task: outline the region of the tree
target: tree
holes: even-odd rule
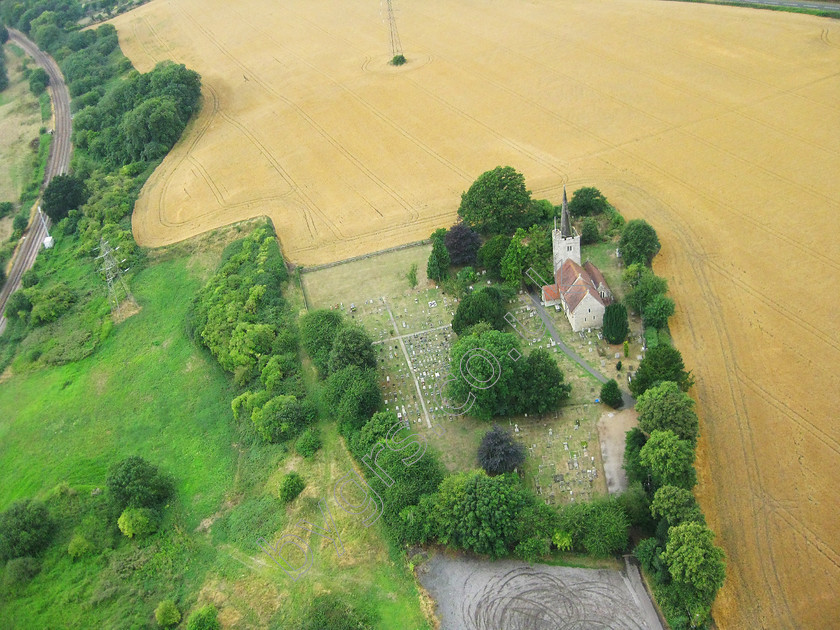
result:
[[[645,444],[648,438],[637,426],[626,433],[623,463],[623,467],[630,483],[637,481],[646,486],[648,485],[650,475],[648,470],[641,464],[639,455],[641,449]]]
[[[675,304],[673,300],[662,294],[656,294],[644,308],[643,313],[643,319],[644,325],[658,329],[664,328],[669,318],[674,314],[675,308]]]
[[[417,275],[418,267],[417,263],[412,263],[407,273],[406,278],[409,284],[410,288],[414,288],[418,285],[418,280]]]
[[[531,197],[525,185],[524,176],[509,166],[500,166],[482,174],[461,197],[461,202],[458,212],[464,223],[482,233],[489,234],[509,233],[518,228],[529,226]]]
[[[321,378],[325,378],[329,373],[329,358],[333,343],[342,323],[342,317],[339,312],[326,309],[318,309],[307,313],[300,318],[301,342],[303,347],[317,369]]]
[[[285,475],[283,478],[279,488],[279,497],[283,503],[287,504],[294,500],[303,490],[306,484],[300,474],[294,471],[292,471]]]
[[[705,518],[692,492],[684,488],[668,485],[664,485],[657,490],[651,503],[650,508],[651,514],[655,517],[663,519],[670,528],[688,521],[694,521],[705,524]]]
[[[338,371],[350,365],[355,365],[363,369],[376,368],[376,355],[369,337],[362,327],[353,325],[345,325],[340,329],[335,337],[330,353],[328,366],[331,373]]]
[[[583,221],[581,235],[581,244],[586,245],[599,242],[600,238],[600,234],[597,221],[593,217],[588,217]]]
[[[30,320],[33,325],[37,325],[54,321],[67,311],[76,300],[76,296],[72,289],[65,283],[61,282],[52,286],[46,290],[35,294],[30,316]]]
[[[44,92],[49,83],[49,76],[43,68],[38,67],[31,72],[29,76],[29,87],[31,92],[36,96],[38,96]]]
[[[435,524],[434,529],[442,543],[483,554],[488,554],[494,559],[504,556],[516,541],[517,521],[522,508],[528,504],[527,494],[519,487],[517,478],[510,475],[489,477],[482,471],[470,471],[449,476],[441,482],[432,516]]]
[[[655,231],[644,219],[633,219],[625,225],[619,244],[619,248],[625,264],[630,265],[635,263],[650,264],[653,258],[659,251],[661,246]]]
[[[568,204],[569,213],[574,217],[583,217],[601,214],[609,208],[609,203],[602,193],[597,188],[591,187],[584,187],[575,191],[571,200]]]
[[[592,501],[588,503],[578,502],[565,505],[559,511],[559,526],[561,530],[570,534],[572,539],[572,546],[576,549],[583,550],[593,555],[604,557],[624,549],[628,542],[629,521],[620,503],[614,497]]]
[[[693,627],[699,627],[706,622],[713,601],[725,578],[725,555],[722,549],[714,544],[714,533],[703,524],[695,521],[688,521],[671,528],[665,550],[662,554],[662,558],[668,568],[679,603]]]
[[[442,239],[433,239],[432,244],[432,250],[427,265],[427,277],[436,281],[446,280],[449,276],[450,256]]]
[[[5,317],[9,319],[25,319],[27,315],[31,312],[33,306],[30,300],[22,290],[18,290],[9,297],[6,304],[5,313]]]
[[[638,398],[646,391],[657,384],[664,381],[674,381],[682,391],[688,390],[693,383],[693,378],[684,368],[684,364],[680,352],[673,347],[666,345],[661,345],[648,350],[630,384],[631,393]]]
[[[363,370],[357,366],[349,366],[330,375],[325,390],[327,404],[332,408],[334,417],[338,420],[340,431],[347,436],[352,432],[362,427],[371,417],[382,403],[382,399],[376,374],[373,370]]]
[[[32,557],[27,556],[16,558],[9,560],[3,573],[3,579],[2,584],[4,588],[10,591],[16,587],[22,586],[31,580],[40,571],[40,566],[37,560]]]
[[[12,223],[13,231],[17,236],[21,235],[26,228],[29,223],[29,217],[25,210],[15,216]]]
[[[468,406],[468,413],[477,418],[487,420],[494,416],[517,414],[522,408],[522,377],[524,362],[521,358],[518,339],[515,335],[492,330],[460,337],[451,348],[450,377],[447,397],[454,407]],[[515,362],[513,356],[519,357]]]
[[[466,225],[462,223],[456,223],[446,233],[444,241],[447,250],[450,256],[451,264],[456,266],[472,264],[475,262],[477,252],[481,244],[480,236]]]
[[[629,325],[626,307],[622,304],[617,302],[606,306],[603,321],[603,335],[610,344],[618,344],[623,342],[626,338],[629,332]]]
[[[501,279],[501,266],[502,260],[511,242],[511,237],[506,235],[497,235],[490,239],[481,246],[477,253],[477,262],[481,267],[485,268],[490,275],[497,279]]]
[[[667,293],[667,281],[657,276],[648,268],[639,262],[629,266],[623,274],[623,280],[630,288],[625,298],[626,304],[636,312],[642,314],[645,308],[653,299],[657,295]]]
[[[694,409],[694,400],[680,389],[674,381],[665,381],[648,389],[639,396],[635,407],[638,414],[639,425],[642,430],[649,434],[656,430],[670,430],[682,439],[687,440],[695,444],[699,433],[699,424],[697,415]]]
[[[25,500],[14,503],[0,514],[0,561],[4,561],[27,556],[35,556],[48,546],[55,526],[45,505],[39,501]]]
[[[461,335],[468,329],[480,321],[487,321],[495,330],[503,330],[507,324],[505,318],[507,301],[510,293],[494,286],[482,287],[467,295],[459,303],[452,321],[452,327],[456,334]]]
[[[167,599],[160,602],[155,611],[155,619],[159,626],[163,628],[167,628],[175,625],[181,620],[181,615],[173,601],[169,599]]]
[[[73,175],[66,174],[54,176],[44,191],[42,199],[42,210],[56,223],[67,216],[68,212],[83,205],[88,200],[88,192],[83,180]]]
[[[106,482],[113,504],[121,511],[127,507],[143,507],[156,508],[163,504],[172,492],[172,482],[154,466],[141,457],[137,456],[131,456],[111,465]]]
[[[553,268],[552,240],[549,230],[543,226],[533,225],[527,230],[521,228],[517,229],[501,262],[501,274],[507,285],[517,289],[526,278],[525,274],[530,268],[534,268],[542,278],[553,278]]]
[[[21,279],[21,286],[24,288],[30,288],[38,283],[40,279],[37,272],[34,268],[30,268],[22,274]]]
[[[522,403],[520,412],[532,414],[542,414],[556,409],[569,398],[571,391],[571,384],[564,382],[564,375],[551,355],[547,350],[539,348],[533,351],[526,359],[521,378]]]
[[[134,536],[143,537],[155,532],[158,526],[158,519],[156,514],[153,510],[146,508],[135,508],[129,507],[123,511],[118,520],[118,526],[121,532],[129,538],[133,538]]]
[[[315,421],[316,411],[314,404],[310,400],[299,401],[295,396],[279,395],[268,400],[263,406],[252,411],[251,419],[257,432],[266,442],[279,443],[294,437]]]
[[[650,471],[654,484],[659,487],[667,485],[671,485],[690,490],[696,483],[696,472],[694,468],[695,451],[691,442],[681,439],[671,431],[657,431],[652,432],[650,437],[639,452],[639,463]]]
[[[617,382],[613,379],[611,379],[602,385],[600,392],[600,398],[602,402],[616,409],[622,406],[623,401],[621,392]]]
[[[207,605],[191,613],[187,621],[187,630],[221,630],[221,626],[218,620],[218,612],[214,605]]]
[[[495,424],[494,427],[484,435],[478,449],[478,462],[488,475],[492,476],[511,472],[525,461],[525,448],[521,443],[516,441],[510,432],[503,429]]]

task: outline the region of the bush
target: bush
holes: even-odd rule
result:
[[[279,443],[296,436],[314,421],[317,413],[314,404],[308,400],[299,401],[295,396],[280,395],[269,399],[262,407],[252,410],[252,421],[256,430],[266,442]]]
[[[600,391],[600,398],[602,402],[616,409],[622,406],[622,395],[618,385],[614,379],[611,379],[603,384]]]
[[[22,274],[21,280],[21,284],[23,288],[30,288],[36,285],[39,281],[39,277],[37,273],[34,269],[31,268]]]
[[[583,221],[581,235],[581,244],[584,245],[593,244],[599,242],[600,238],[600,234],[598,224],[594,218],[588,217]]]
[[[44,323],[48,323],[56,320],[68,310],[76,300],[76,296],[66,283],[59,283],[35,295],[30,320],[32,324],[36,326]]]
[[[26,556],[12,559],[6,565],[3,577],[3,585],[8,589],[23,585],[31,580],[38,573],[40,568],[36,558]]]
[[[5,313],[5,317],[9,319],[25,319],[28,313],[32,311],[33,306],[26,294],[22,291],[18,290],[9,297],[6,304]]]
[[[403,54],[396,54],[390,62],[391,65],[398,66],[404,65],[408,61]]]
[[[218,612],[214,605],[207,605],[193,612],[189,617],[187,623],[187,630],[220,630],[221,626],[218,620]]]
[[[334,340],[342,323],[342,315],[338,312],[326,309],[318,309],[305,314],[300,320],[301,342],[304,349],[318,370],[320,377],[325,378],[329,373],[329,358]]]
[[[14,204],[11,202],[0,202],[0,218],[10,215],[14,212]]]
[[[297,629],[302,630],[372,630],[375,616],[354,606],[337,595],[332,593],[325,593],[316,596],[312,601],[304,614],[302,623]]]
[[[606,498],[587,503],[574,503],[563,506],[560,510],[560,529],[571,534],[574,548],[599,557],[605,557],[622,550],[627,546],[629,527],[629,520],[620,502],[614,498]]]
[[[156,508],[163,504],[172,492],[172,483],[155,466],[138,456],[130,456],[111,466],[106,482],[112,502],[120,511],[127,507],[141,507]]]
[[[167,599],[160,602],[155,611],[155,618],[159,626],[165,628],[176,625],[181,620],[181,615],[175,604],[172,600]]]
[[[29,500],[14,503],[6,510],[0,514],[0,561],[29,556],[35,556],[49,545],[54,528],[54,524],[44,503]]]
[[[29,86],[32,93],[36,96],[38,96],[44,92],[49,82],[49,76],[43,68],[38,67],[33,70],[32,71],[29,76]]]
[[[29,216],[25,212],[18,214],[14,217],[12,227],[13,227],[13,231],[19,235],[23,233],[29,223]]]
[[[118,526],[121,532],[130,539],[135,536],[142,537],[153,533],[157,530],[158,524],[158,518],[154,511],[147,508],[126,508],[118,519]]]
[[[68,555],[74,560],[84,556],[94,551],[94,547],[83,535],[76,533],[72,538],[68,546]]]
[[[305,487],[305,483],[302,477],[296,472],[292,471],[284,476],[279,489],[279,496],[282,501],[287,504],[291,502],[302,492]]]
[[[295,444],[295,449],[298,454],[306,458],[312,457],[322,446],[322,441],[319,433],[317,429],[313,427],[310,427],[298,438]]]

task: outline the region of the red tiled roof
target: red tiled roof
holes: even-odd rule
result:
[[[597,290],[597,286],[586,269],[582,267],[572,260],[568,258],[555,273],[555,285],[543,286],[543,291],[548,301],[555,300],[561,295],[570,312],[573,312],[588,292],[598,303],[605,304]],[[603,281],[603,277],[599,272],[598,274]]]
[[[608,286],[603,276],[598,268],[590,261],[586,261],[584,268],[588,273],[596,287],[603,285]]]

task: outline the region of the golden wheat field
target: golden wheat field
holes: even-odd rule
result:
[[[202,73],[204,102],[201,114],[144,188],[133,217],[135,236],[141,245],[162,246],[242,218],[268,214],[274,222],[289,260],[311,266],[423,238],[454,220],[460,194],[484,170],[506,163],[523,172],[535,196],[558,201],[563,186],[597,185],[627,217],[646,217],[656,228],[664,245],[655,270],[668,278],[678,308],[672,334],[694,373],[702,420],[699,498],[728,556],[728,578],[713,611],[722,628],[816,628],[834,625],[840,614],[840,529],[836,486],[840,483],[840,339],[840,22],[808,16],[706,5],[633,0],[480,1],[398,0],[397,21],[408,65],[390,68],[388,34],[377,0],[156,0],[115,20],[124,52],[144,72],[164,58],[182,62]]]

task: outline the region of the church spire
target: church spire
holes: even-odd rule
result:
[[[563,190],[562,212],[561,217],[561,238],[567,238],[572,236],[572,235],[568,210],[567,198],[565,184]]]

